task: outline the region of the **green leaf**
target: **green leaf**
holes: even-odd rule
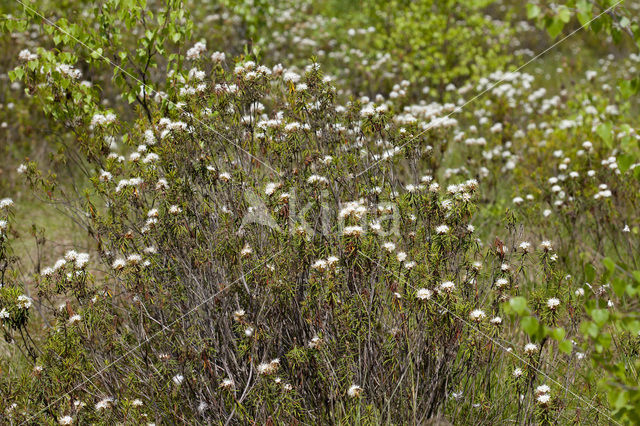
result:
[[[93,59],[97,59],[103,56],[103,52],[102,48],[98,48],[94,50],[90,54]]]
[[[572,343],[570,340],[564,340],[558,343],[558,349],[562,352],[566,354],[570,354],[571,353],[573,344]]]
[[[604,309],[595,309],[591,311],[591,316],[595,322],[599,327],[602,327],[608,320],[610,315],[608,310]]]
[[[612,280],[612,286],[615,293],[618,297],[620,297],[624,294],[626,287],[626,282],[621,279],[621,278],[617,277]]]
[[[512,309],[517,313],[520,315],[524,315],[524,314],[528,313],[529,310],[527,306],[527,301],[524,297],[518,296],[510,299],[509,304]]]
[[[638,335],[640,331],[640,321],[636,320],[628,320],[625,324],[625,328],[631,333],[634,335]]]
[[[587,263],[585,266],[585,277],[586,281],[590,283],[594,282],[596,274],[596,272],[595,268],[591,263]]]
[[[586,322],[581,323],[580,328],[581,332],[585,335],[592,336],[590,337],[594,338],[598,335],[599,329],[597,325],[593,322],[589,321],[584,321]]]
[[[569,22],[571,17],[571,13],[569,9],[565,6],[561,6],[558,11],[558,17],[562,22],[567,23]]]
[[[607,257],[605,257],[602,261],[603,264],[611,274],[612,273],[615,271],[615,267],[616,267],[615,263],[611,258]]]
[[[530,19],[534,19],[539,16],[540,12],[540,8],[538,5],[530,3],[526,5],[527,11],[527,18]]]
[[[551,38],[556,38],[563,30],[565,23],[557,16],[553,18],[547,23],[546,27],[549,34]]]
[[[555,340],[559,341],[559,342],[563,340],[566,334],[566,332],[563,328],[559,327],[557,328],[551,329],[550,333],[549,333],[551,337]]]
[[[612,132],[612,125],[609,121],[608,123],[603,123],[599,125],[596,129],[596,133],[600,136],[607,146],[611,147],[612,139],[613,141]]]
[[[529,336],[533,336],[537,335],[540,328],[540,324],[537,318],[530,316],[522,318],[520,323],[522,328]]]
[[[633,156],[626,154],[622,154],[617,157],[617,163],[620,170],[623,173],[627,171],[635,161],[635,159]]]
[[[13,81],[22,79],[24,75],[24,70],[21,68],[15,68],[10,75],[10,77],[12,80]]]

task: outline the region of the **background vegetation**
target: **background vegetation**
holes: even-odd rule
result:
[[[12,0],[3,3],[0,25],[0,330],[0,418],[3,424],[282,424],[426,424],[637,424],[640,420],[638,292],[640,288],[638,101],[640,53],[639,3],[631,1],[512,2],[507,0],[327,1],[224,0],[219,2],[116,0],[93,2]]]

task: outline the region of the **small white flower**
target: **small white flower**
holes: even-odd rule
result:
[[[547,251],[552,251],[553,249],[551,241],[547,240],[545,240],[541,242],[540,247],[542,250]]]
[[[263,375],[267,375],[272,374],[276,372],[278,368],[280,363],[279,359],[275,358],[277,359],[275,359],[268,363],[263,363],[259,365],[258,365],[257,369],[259,374]]]
[[[70,425],[73,423],[73,419],[71,416],[67,415],[58,419],[58,421],[60,425]]]
[[[99,411],[108,408],[110,408],[114,400],[111,397],[107,397],[95,404],[95,409]]]
[[[480,322],[487,317],[484,311],[479,309],[477,309],[472,311],[469,315],[470,320],[476,322]]]
[[[551,399],[550,395],[546,394],[540,394],[536,399],[536,400],[540,405],[547,406]]]
[[[525,345],[524,350],[526,354],[530,355],[535,353],[538,349],[538,345],[533,343],[529,343]]]
[[[450,228],[447,225],[443,224],[444,225],[440,225],[435,228],[436,233],[441,235],[444,234],[448,233]]]
[[[433,292],[431,290],[424,288],[422,288],[418,290],[416,294],[416,297],[421,300],[429,300],[432,296]]]
[[[323,341],[319,336],[314,336],[310,341],[308,345],[312,349],[320,347],[322,345]]]
[[[555,310],[560,304],[560,300],[556,298],[549,298],[546,303],[547,307],[551,310]]]
[[[78,269],[83,269],[87,264],[89,260],[89,254],[87,253],[80,253],[76,255],[75,263],[75,267]]]
[[[548,393],[550,392],[550,388],[548,385],[544,384],[539,386],[535,389],[535,393],[537,394]]]
[[[13,200],[9,198],[5,198],[0,200],[0,209],[3,209],[8,208],[13,206],[14,204]]]
[[[362,394],[363,390],[360,386],[353,384],[355,385],[351,385],[347,392],[348,396],[352,397],[353,398],[359,397]]]
[[[495,285],[497,289],[501,289],[507,286],[509,283],[508,279],[504,278],[500,278],[495,281]]]
[[[80,316],[82,315],[76,314],[72,316],[68,319],[69,324],[73,324],[77,322],[81,321],[82,317]]]
[[[243,309],[239,309],[239,310],[234,311],[233,316],[234,320],[238,322],[242,320],[243,319],[245,315],[245,311]]]
[[[348,236],[353,236],[357,237],[363,234],[364,234],[364,229],[360,226],[346,226],[343,231],[343,235]]]
[[[498,325],[502,324],[502,318],[498,316],[496,316],[490,320],[490,323],[494,325]]]
[[[240,256],[242,257],[246,257],[252,254],[253,250],[252,249],[247,242],[244,246],[243,248],[240,252]]]
[[[449,293],[453,292],[455,289],[455,285],[453,282],[449,281],[445,281],[439,286],[439,290],[440,292]]]
[[[515,368],[512,374],[515,378],[518,378],[522,376],[523,372],[524,371],[520,368]]]
[[[184,376],[180,374],[176,374],[172,379],[173,381],[176,385],[180,385],[184,380]]]
[[[396,247],[396,245],[392,242],[387,242],[383,244],[383,247],[386,251],[390,253],[394,251]]]
[[[269,196],[271,196],[281,185],[282,184],[278,183],[271,182],[267,184],[265,188],[265,194]]]
[[[18,306],[23,309],[29,309],[32,305],[32,299],[29,297],[23,294],[23,295],[18,296],[17,301]]]
[[[234,383],[232,379],[228,378],[225,379],[221,381],[223,382],[220,383],[220,387],[226,389],[231,389],[234,387]]]
[[[121,258],[119,258],[115,260],[112,265],[112,268],[116,270],[120,270],[124,268],[126,265],[126,260]]]

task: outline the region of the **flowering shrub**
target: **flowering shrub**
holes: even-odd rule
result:
[[[46,138],[42,154],[12,167],[28,193],[59,208],[84,230],[85,246],[53,250],[36,260],[33,274],[26,271],[16,243],[22,233],[12,198],[0,199],[0,325],[11,357],[2,357],[0,416],[8,423],[296,423],[422,423],[438,417],[456,423],[503,423],[634,422],[638,417],[635,362],[640,324],[633,310],[640,280],[637,263],[638,135],[633,123],[634,101],[610,87],[634,71],[640,56],[629,53],[620,72],[611,58],[600,62],[598,72],[579,63],[558,65],[581,76],[567,88],[543,88],[540,73],[510,67],[505,39],[518,25],[482,2],[370,2],[367,13],[304,15],[320,5],[258,2],[254,13],[244,1],[194,8],[194,20],[183,2],[156,4],[108,1],[80,22],[44,19],[36,9],[25,8],[25,17],[6,17],[3,30],[25,34],[27,19],[37,22],[35,42],[16,48],[10,79],[25,93],[15,99],[60,139],[58,146]],[[362,36],[362,45],[328,53],[328,49]],[[38,253],[47,245],[43,233],[33,226]],[[210,39],[192,39],[207,34],[207,26],[226,27]],[[348,31],[355,15],[368,24]],[[442,34],[454,18],[461,26]],[[529,55],[520,44],[514,58]],[[522,31],[540,37],[532,25]],[[503,13],[507,3],[493,5]]]

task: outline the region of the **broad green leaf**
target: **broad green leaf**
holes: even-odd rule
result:
[[[612,286],[615,293],[618,297],[620,297],[624,294],[626,287],[626,282],[622,279],[618,277],[617,277],[612,280]]]
[[[600,136],[607,146],[611,146],[612,140],[613,140],[612,131],[612,124],[609,122],[605,123],[603,123],[599,125],[596,129],[596,133]]]
[[[598,335],[599,329],[597,325],[593,322],[589,321],[586,321],[582,323],[581,322],[580,329],[582,333],[591,337],[594,338]]]
[[[526,5],[527,11],[527,18],[530,19],[534,19],[538,17],[540,13],[540,8],[539,6],[535,4],[530,3]]]
[[[564,27],[565,23],[557,16],[552,18],[546,27],[549,34],[551,38],[556,38],[562,31]]]
[[[520,315],[524,315],[524,314],[528,313],[527,301],[524,297],[518,296],[510,299],[509,304],[512,309],[517,313]]]
[[[591,311],[591,315],[596,324],[600,327],[602,327],[608,320],[610,315],[608,310],[606,309],[595,309]]]
[[[520,323],[523,330],[530,336],[534,336],[539,332],[540,324],[537,318],[530,316],[526,317],[522,318]]]
[[[564,340],[558,343],[558,349],[562,352],[566,354],[570,354],[572,350],[573,345],[571,341],[569,340]]]
[[[611,274],[612,273],[615,271],[615,267],[616,267],[615,263],[611,258],[607,257],[605,257],[602,261],[603,264]]]
[[[590,283],[594,282],[596,274],[596,272],[595,268],[591,263],[587,263],[585,266],[585,277],[586,281]]]
[[[566,332],[563,328],[559,327],[557,328],[551,329],[550,334],[551,337],[555,340],[559,341],[559,342],[563,340],[566,334]]]
[[[558,17],[562,22],[567,23],[569,22],[571,17],[571,13],[569,9],[565,6],[561,6],[558,11]]]

